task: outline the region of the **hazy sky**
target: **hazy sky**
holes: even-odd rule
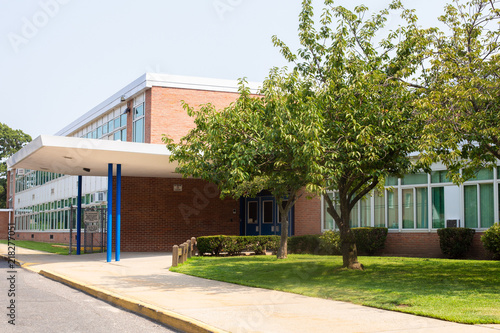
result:
[[[301,0],[135,0],[0,0],[0,92],[1,102],[0,121],[16,129],[21,129],[34,138],[41,134],[53,134],[146,72],[158,72],[179,75],[231,79],[247,77],[249,81],[262,81],[272,66],[287,65],[276,48],[272,46],[271,35],[277,35],[295,50],[298,46],[297,29]],[[408,8],[416,8],[422,26],[435,25],[446,0],[402,0]],[[375,11],[386,7],[390,0],[346,0],[335,2],[350,8],[363,3]],[[397,24],[397,18],[389,20],[389,26]],[[315,1],[315,8],[321,7],[322,1]]]

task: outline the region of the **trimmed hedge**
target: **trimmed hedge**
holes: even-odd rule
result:
[[[287,243],[288,247],[287,249],[288,253],[299,254],[319,254],[320,250],[320,235],[303,235],[301,236],[293,236],[289,237]]]
[[[279,246],[280,241],[278,236],[234,236],[217,235],[213,236],[202,236],[197,238],[197,246],[200,255],[213,255],[218,256],[222,253],[226,253],[229,255],[238,255],[245,251],[251,251],[256,253],[254,254],[263,254],[267,250],[275,252]]]
[[[485,231],[485,233],[481,236],[481,240],[485,249],[486,249],[493,254],[493,258],[498,260],[499,258],[500,260],[500,223],[495,223],[495,224]]]
[[[385,247],[385,243],[388,233],[388,229],[384,227],[360,227],[358,228],[352,228],[355,238],[358,252],[362,254],[373,255],[379,250],[383,249]]]
[[[280,244],[280,236],[232,236],[217,235],[213,236],[202,236],[197,238],[197,246],[200,255],[213,255],[218,256],[222,253],[227,253],[227,255],[238,255],[245,251],[253,252],[256,254],[263,254],[266,250],[276,253]],[[310,254],[337,255],[341,254],[340,245],[340,234],[336,231],[325,231],[323,235],[312,235],[292,236],[288,238],[288,253],[295,254]],[[378,250],[384,248],[385,242],[387,235],[387,228],[353,228],[352,230],[355,236],[357,247],[359,252],[365,254],[372,255]]]
[[[437,230],[439,236],[440,242],[440,247],[443,254],[452,259],[464,258],[466,254],[471,247],[475,231],[474,229],[466,228],[445,228]]]

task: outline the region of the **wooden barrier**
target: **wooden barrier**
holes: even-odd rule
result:
[[[191,239],[179,245],[174,245],[172,249],[172,267],[176,267],[178,264],[182,264],[183,263],[189,258],[196,254],[196,239],[197,238],[193,237]]]

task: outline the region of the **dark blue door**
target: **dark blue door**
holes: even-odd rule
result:
[[[259,197],[260,202],[261,214],[261,235],[274,235],[276,231],[276,211],[277,209],[274,197],[270,196],[271,197]]]
[[[259,210],[260,212],[259,205],[259,198],[252,199],[248,198],[245,201],[245,229],[246,235],[260,235]]]
[[[245,227],[245,235],[281,235],[281,230],[280,213],[275,198],[271,196],[261,196],[254,198],[245,198],[244,203],[245,217],[244,215]],[[290,237],[293,233],[293,208],[288,215],[288,234]],[[286,205],[286,201],[283,201],[283,205]]]

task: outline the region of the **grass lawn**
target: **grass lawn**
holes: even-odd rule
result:
[[[58,247],[52,245],[64,245],[66,244],[45,243],[41,242],[29,241],[14,240],[16,241],[11,241],[12,244],[13,242],[16,246],[28,249],[43,251],[58,254],[64,255],[68,255],[68,248]],[[77,247],[73,246],[72,254],[76,254],[76,248]],[[0,240],[0,243],[7,244],[7,240]]]
[[[171,269],[172,271],[210,279],[234,283],[249,286],[290,292],[314,297],[351,302],[358,304],[447,320],[456,322],[473,324],[500,323],[500,261],[453,260],[387,257],[359,257],[360,262],[365,265],[365,271],[354,271],[342,269],[342,258],[337,256],[290,255],[288,259],[278,261],[275,256],[209,257],[193,257],[183,264]]]

